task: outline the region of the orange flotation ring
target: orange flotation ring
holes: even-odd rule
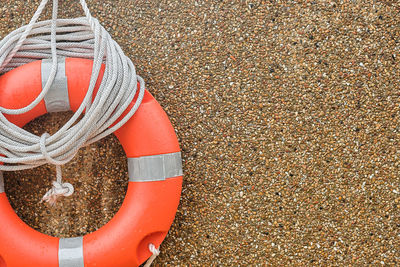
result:
[[[98,230],[82,237],[72,238],[56,238],[38,232],[26,225],[15,213],[9,203],[5,193],[2,178],[0,176],[0,267],[24,267],[28,266],[39,267],[83,267],[140,266],[151,254],[148,247],[151,243],[158,247],[165,237],[174,219],[179,202],[182,183],[181,155],[178,142],[173,128],[166,114],[150,93],[146,89],[143,101],[134,116],[122,127],[114,133],[122,145],[128,159],[129,185],[125,199],[119,211],[107,224]],[[92,60],[67,58],[59,63],[55,86],[42,102],[29,112],[19,115],[6,115],[7,119],[20,127],[35,118],[48,112],[68,109],[76,111],[86,94],[91,75]],[[46,60],[29,63],[0,76],[0,106],[8,108],[21,108],[32,102],[41,92],[46,73]],[[99,76],[98,86],[104,71],[103,69]]]

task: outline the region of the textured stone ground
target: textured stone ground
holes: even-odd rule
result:
[[[400,95],[399,91],[400,81],[400,4],[396,1],[107,1],[87,1],[94,15],[98,18],[136,65],[139,74],[145,78],[148,88],[165,109],[174,125],[182,147],[185,173],[181,204],[172,228],[161,248],[163,252],[156,261],[160,265],[183,266],[234,266],[375,265],[399,266],[400,262],[400,149]],[[109,138],[89,148],[85,148],[74,162],[68,165],[66,171],[79,189],[73,198],[63,200],[63,206],[51,209],[36,202],[47,189],[55,173],[52,166],[6,176],[6,187],[13,205],[22,219],[40,231],[59,236],[81,235],[103,225],[119,207],[126,185],[126,165],[123,153],[114,138]],[[1,1],[0,36],[28,21],[39,1],[8,1]],[[55,129],[67,115],[54,115],[35,122],[28,126],[37,130],[43,125]],[[75,1],[61,1],[68,17],[82,14]],[[98,153],[103,157],[104,169],[98,162]]]

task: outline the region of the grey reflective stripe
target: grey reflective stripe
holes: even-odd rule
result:
[[[61,238],[59,241],[59,250],[58,254],[59,260],[59,267],[84,267],[83,252],[83,237],[77,237],[73,238]]]
[[[4,182],[3,173],[4,172],[0,171],[0,193],[4,193],[5,191],[4,186]]]
[[[55,112],[66,111],[70,110],[70,106],[68,94],[68,88],[67,79],[65,71],[65,59],[65,57],[58,58],[58,66],[56,76],[49,90],[45,96],[44,99],[47,111],[48,112]],[[42,87],[43,89],[50,75],[52,63],[52,59],[43,59],[41,65]]]
[[[177,153],[162,154],[158,155],[148,156],[133,158],[128,158],[128,165],[129,181],[134,182],[159,181],[178,176],[182,176],[182,167],[181,152],[175,152]]]

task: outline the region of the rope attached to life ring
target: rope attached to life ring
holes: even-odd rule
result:
[[[47,163],[55,165],[57,173],[57,181],[53,181],[53,188],[46,193],[42,200],[54,204],[59,196],[71,196],[74,190],[71,184],[62,182],[61,166],[70,161],[78,151],[80,147],[88,145],[112,133],[129,120],[138,108],[143,98],[145,85],[143,79],[137,75],[134,65],[108,33],[90,13],[85,0],[80,0],[86,17],[67,19],[58,19],[58,0],[53,0],[52,20],[36,22],[49,0],[42,0],[39,6],[28,25],[23,26],[15,30],[0,41],[0,75],[27,63],[43,59],[51,58],[52,62],[50,76],[42,91],[34,101],[25,107],[17,109],[8,109],[0,106],[0,161],[7,165],[0,165],[0,171],[14,171],[37,167]],[[24,113],[33,109],[45,96],[52,84],[57,72],[58,56],[93,59],[93,67],[88,91],[82,103],[70,120],[53,135],[46,133],[41,136],[34,135],[13,124],[7,120],[4,114],[15,115]],[[96,96],[92,99],[93,92],[103,63],[105,63],[105,71]],[[138,92],[137,100],[127,114],[121,118],[123,113],[131,103]],[[139,81],[140,89],[136,86]],[[84,115],[79,119],[84,111]]]
[[[154,244],[150,243],[149,246],[149,250],[152,254],[152,255],[147,261],[143,267],[150,267],[153,262],[160,253],[160,250],[156,248]]]
[[[72,159],[81,147],[91,144],[112,133],[126,123],[135,113],[143,99],[145,84],[143,79],[137,75],[134,65],[108,33],[90,13],[85,0],[80,0],[86,17],[70,19],[58,19],[58,0],[53,0],[52,20],[37,22],[48,1],[42,0],[39,6],[28,25],[23,26],[15,30],[0,41],[0,75],[13,69],[33,61],[50,58],[53,60],[49,78],[42,91],[34,101],[25,107],[17,109],[8,109],[0,106],[0,161],[8,165],[0,165],[0,172],[22,170],[37,167],[47,163],[56,165],[57,180],[53,182],[53,187],[44,195],[42,200],[54,205],[58,197],[73,195],[74,187],[69,183],[62,183],[61,167]],[[85,58],[93,60],[93,67],[88,91],[82,103],[70,120],[53,135],[46,133],[40,136],[35,135],[20,128],[8,121],[3,114],[17,115],[30,111],[41,102],[51,86],[56,76],[58,60],[56,56]],[[144,266],[150,266],[160,252],[153,244],[149,244],[149,250],[152,254]],[[98,91],[93,101],[92,96],[103,63],[105,63],[105,71]],[[138,97],[133,106],[122,119],[120,118],[131,103],[138,92]],[[86,109],[82,119],[78,119]],[[137,86],[138,81],[140,85],[139,90]]]

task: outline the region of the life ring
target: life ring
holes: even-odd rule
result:
[[[16,214],[10,205],[5,193],[2,177],[0,177],[0,267],[24,267],[28,266],[39,267],[83,267],[138,266],[146,260],[151,254],[148,248],[150,243],[158,247],[165,237],[174,219],[179,202],[182,184],[182,173],[180,149],[174,130],[166,114],[150,93],[146,89],[143,101],[134,116],[122,127],[114,133],[123,147],[128,159],[129,183],[125,199],[120,209],[108,223],[98,230],[82,237],[70,238],[56,238],[38,232],[26,225]],[[19,115],[6,115],[8,120],[21,127],[35,118],[48,112],[70,109],[76,111],[87,92],[92,68],[92,60],[73,58],[60,59],[55,81],[45,99],[29,112]],[[50,63],[46,60],[29,63],[0,76],[0,106],[8,108],[20,108],[29,104],[38,96],[48,76]],[[97,86],[104,72],[103,66]]]

